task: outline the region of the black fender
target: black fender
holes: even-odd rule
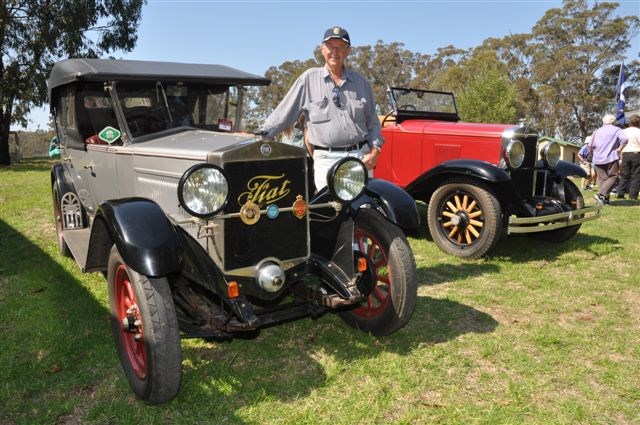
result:
[[[56,164],[52,166],[51,175],[51,181],[52,189],[54,185],[60,195],[63,195],[64,193],[71,192],[75,193],[75,189],[68,174],[68,173],[62,164]]]
[[[432,193],[444,178],[454,175],[474,177],[492,183],[505,183],[510,182],[511,178],[509,174],[503,169],[491,163],[485,161],[469,159],[454,159],[442,163],[421,175],[406,187],[407,192],[412,193]]]
[[[455,176],[466,176],[482,180],[497,185],[505,185],[511,183],[511,176],[503,169],[491,163],[485,161],[469,159],[455,159],[446,161],[431,169],[417,178],[405,187],[406,191],[416,198],[428,202],[431,195],[441,184],[443,180]]]
[[[138,273],[149,276],[165,276],[179,269],[181,262],[181,250],[176,230],[162,210],[155,202],[142,198],[123,198],[125,199],[102,202],[97,209],[91,232],[87,259],[86,270],[102,270],[108,260],[108,254],[111,247],[114,243],[126,264]]]
[[[351,203],[351,208],[356,211],[365,205],[369,205],[381,210],[388,220],[401,227],[407,229],[413,229],[418,227],[420,223],[420,219],[415,200],[402,188],[390,182],[380,179],[370,179],[363,194]]]
[[[564,179],[570,176],[574,176],[583,178],[587,178],[587,174],[585,170],[584,170],[578,165],[564,160],[560,160],[554,170],[556,175],[560,176]]]

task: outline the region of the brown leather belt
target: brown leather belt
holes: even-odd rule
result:
[[[364,141],[357,144],[346,146],[330,147],[326,147],[313,145],[315,151],[316,150],[337,151],[344,152],[361,149],[360,148],[369,142],[365,141]]]

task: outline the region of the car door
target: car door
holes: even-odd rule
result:
[[[89,83],[78,94],[78,105],[79,111],[78,116],[80,132],[85,144],[86,154],[87,183],[93,202],[96,207],[102,202],[109,199],[115,199],[119,197],[118,191],[117,170],[115,157],[122,148],[122,134],[113,106],[113,101],[100,85]]]
[[[78,105],[75,87],[70,86],[65,88],[61,89],[62,92],[56,100],[54,105],[56,126],[60,140],[61,154],[61,159],[72,182],[76,193],[84,208],[90,213],[94,211],[96,205],[89,186],[91,160],[86,150],[86,146],[82,136],[78,128]]]

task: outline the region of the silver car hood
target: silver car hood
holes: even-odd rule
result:
[[[219,150],[225,150],[232,145],[236,145],[246,142],[253,142],[254,136],[249,134],[229,133],[225,133],[201,130],[191,130],[160,137],[155,139],[129,145],[127,150],[134,155],[161,157],[167,157],[198,161],[206,161],[209,153]]]

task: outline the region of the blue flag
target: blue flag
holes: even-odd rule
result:
[[[625,115],[624,111],[626,99],[625,97],[626,83],[626,79],[624,71],[624,66],[625,65],[621,64],[618,82],[616,88],[616,92],[617,110],[616,117],[617,121],[621,124],[625,124]]]

